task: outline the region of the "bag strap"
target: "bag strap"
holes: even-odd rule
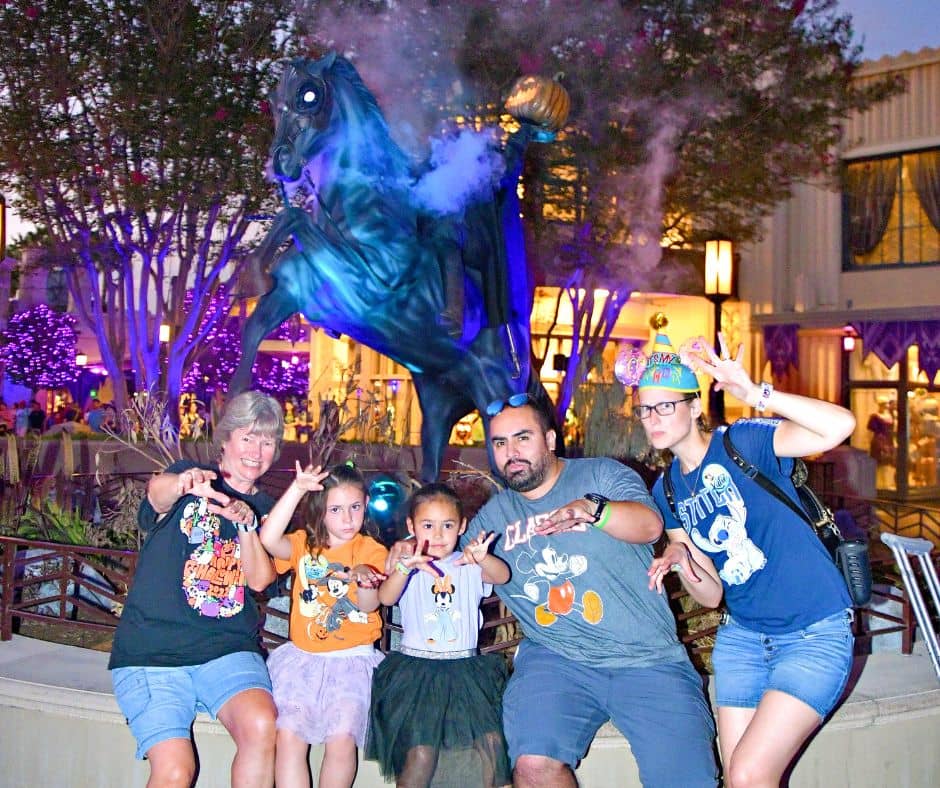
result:
[[[741,469],[743,473],[759,485],[767,492],[786,505],[815,531],[816,527],[805,510],[799,506],[788,496],[769,478],[761,472],[759,468],[748,461],[742,456],[733,442],[730,435],[730,429],[725,429],[723,435],[723,445],[727,453],[734,463]]]
[[[671,471],[675,460],[673,460],[665,470],[663,476],[663,492],[669,506],[676,520],[681,522],[675,498],[674,486],[671,477]]]

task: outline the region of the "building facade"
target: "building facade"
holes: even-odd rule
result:
[[[940,49],[925,49],[865,63],[856,78],[863,81],[898,73],[906,81],[907,91],[846,121],[841,151],[841,178],[837,184],[804,184],[767,219],[763,240],[742,252],[740,275],[741,308],[747,311],[755,375],[772,376],[790,389],[844,403],[854,411],[859,422],[850,442],[876,459],[878,493],[906,499],[940,498],[940,480],[937,470],[940,435],[940,159]]]

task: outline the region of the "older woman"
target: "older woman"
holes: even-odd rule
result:
[[[275,501],[256,486],[278,455],[283,433],[282,411],[276,400],[256,392],[245,392],[230,400],[213,436],[220,455],[214,465],[201,465],[188,460],[177,461],[151,479],[137,518],[146,535],[134,579],[115,637],[110,662],[115,695],[137,741],[137,757],[150,760],[150,785],[191,785],[196,767],[190,732],[196,711],[203,710],[220,720],[233,737],[237,750],[230,775],[233,786],[271,786],[273,781],[276,712],[259,640],[259,613],[249,590],[263,590],[275,577],[273,565],[258,538],[257,527]]]

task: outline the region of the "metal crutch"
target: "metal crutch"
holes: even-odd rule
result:
[[[925,640],[938,680],[940,680],[940,643],[936,632],[933,627],[931,617],[909,560],[909,555],[917,556],[936,610],[940,613],[940,585],[935,567],[929,556],[934,546],[930,541],[920,538],[904,537],[889,533],[882,533],[880,538],[892,551],[899,568],[919,625],[924,635]]]

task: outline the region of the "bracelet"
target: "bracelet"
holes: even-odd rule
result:
[[[241,533],[248,533],[253,532],[257,530],[259,526],[258,518],[254,515],[252,522],[248,524],[244,524],[237,522],[234,523],[237,530]]]
[[[604,508],[604,511],[602,515],[599,520],[593,523],[593,526],[598,529],[603,529],[606,524],[609,521],[612,509],[612,507],[609,502]]]
[[[769,398],[774,390],[773,385],[767,382],[762,382],[760,385],[760,394],[759,398],[754,406],[755,410],[759,413],[763,413],[767,407]]]
[[[414,570],[410,569],[406,566],[400,561],[398,561],[395,566],[395,570],[404,576],[410,576]]]

